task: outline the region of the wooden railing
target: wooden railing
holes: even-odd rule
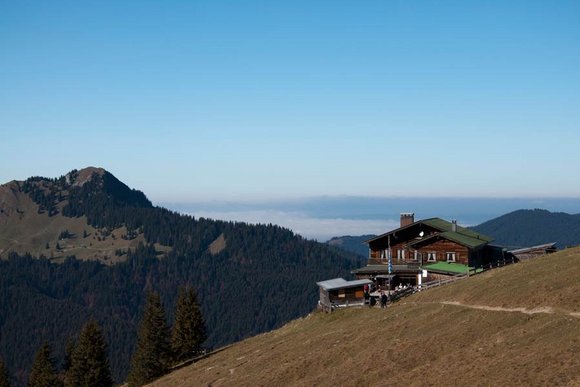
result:
[[[447,279],[441,279],[427,282],[422,284],[418,290],[425,290],[430,288],[439,286],[455,282],[461,279],[467,278],[474,275],[480,274],[486,271],[518,262],[513,257],[510,259],[504,259],[485,265],[478,267],[472,267],[468,268],[467,273],[457,274]]]
[[[469,275],[467,273],[463,274],[458,274],[451,277],[447,279],[441,279],[427,282],[417,286],[417,290],[420,291],[447,284],[452,283],[465,278],[468,278]]]

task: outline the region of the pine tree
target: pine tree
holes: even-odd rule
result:
[[[159,295],[155,293],[149,293],[138,335],[136,349],[133,355],[131,367],[128,378],[129,386],[141,386],[165,374],[169,366],[170,352],[169,336],[165,316],[165,312]]]
[[[103,336],[101,329],[96,321],[89,321],[83,328],[79,337],[78,342],[75,346],[70,357],[70,367],[66,373],[65,382],[65,387],[75,387],[79,386],[86,387],[107,387],[113,385],[107,354],[107,345]]]
[[[2,360],[0,358],[0,387],[11,387],[11,384],[9,378],[8,372]]]
[[[72,357],[75,347],[75,341],[71,338],[70,337],[67,341],[65,349],[65,355],[63,360],[62,369],[65,373],[70,369],[72,361]]]
[[[51,357],[49,344],[45,342],[40,348],[36,354],[29,377],[27,387],[53,387],[62,386],[62,383],[58,377],[55,370],[54,361]]]
[[[172,331],[172,351],[175,361],[179,362],[191,358],[201,352],[203,342],[207,339],[203,317],[197,299],[196,291],[189,287],[184,289],[180,289],[176,308],[174,325]]]

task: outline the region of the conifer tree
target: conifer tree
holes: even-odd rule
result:
[[[201,352],[203,342],[207,339],[206,334],[204,321],[197,299],[196,291],[190,287],[180,289],[178,299],[176,306],[175,319],[172,331],[172,351],[175,361],[179,362],[193,357]]]
[[[70,337],[67,341],[65,349],[65,355],[63,360],[62,369],[65,373],[69,370],[72,362],[72,355],[74,351],[75,347],[75,341],[71,338]]]
[[[36,354],[29,377],[27,387],[55,387],[62,386],[62,383],[56,373],[54,362],[50,354],[50,346],[45,342],[40,348]]]
[[[6,368],[2,360],[0,358],[0,387],[11,387],[11,383],[10,382],[8,373]]]
[[[133,355],[131,367],[128,377],[129,386],[141,386],[163,375],[167,372],[170,362],[170,348],[168,328],[166,322],[164,309],[159,295],[155,293],[149,293],[138,334],[136,349]]]
[[[89,321],[83,328],[81,332],[77,343],[74,348],[70,357],[70,366],[66,374],[65,383],[65,387],[75,387],[79,386],[86,387],[107,387],[113,385],[107,354],[107,345],[103,336],[101,329],[96,321]]]

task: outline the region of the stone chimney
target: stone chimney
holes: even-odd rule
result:
[[[456,232],[457,232],[457,220],[452,220],[452,226],[451,231]]]
[[[409,225],[413,223],[414,223],[414,213],[401,213],[400,216],[400,226],[401,228]]]

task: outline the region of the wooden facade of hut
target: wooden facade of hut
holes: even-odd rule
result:
[[[331,312],[334,307],[352,306],[364,304],[364,288],[369,286],[373,282],[368,279],[363,279],[351,281],[347,281],[342,278],[337,278],[316,283],[320,289],[319,308],[326,312]]]
[[[357,278],[378,278],[382,275],[389,274],[397,275],[399,281],[404,284],[417,285],[422,269],[427,269],[431,265],[445,263],[466,267],[480,267],[501,255],[501,250],[489,244],[493,239],[470,229],[459,226],[456,221],[449,222],[439,218],[432,218],[415,221],[413,213],[402,213],[400,227],[371,239],[367,241],[369,248],[369,256],[367,266],[353,271]],[[389,260],[391,264],[391,272],[387,272]],[[455,276],[456,268],[448,273]]]

